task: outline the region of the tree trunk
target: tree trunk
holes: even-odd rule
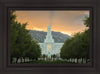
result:
[[[82,59],[82,64],[83,62],[83,57]]]
[[[18,61],[19,57],[16,58],[16,63],[18,63]]]
[[[25,62],[25,57],[23,58],[24,60],[24,64]]]
[[[22,62],[22,56],[21,58],[21,64]]]
[[[32,61],[34,61],[34,58],[32,58]]]
[[[88,63],[87,58],[86,59],[86,63]]]
[[[38,58],[35,59],[38,60]]]
[[[73,62],[75,63],[75,58],[73,58]]]
[[[11,57],[11,62],[10,60],[11,64],[13,60],[13,57]]]
[[[77,59],[77,64],[78,62],[78,57]]]
[[[30,56],[28,59],[28,63],[30,60]]]

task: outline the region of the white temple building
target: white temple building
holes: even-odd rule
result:
[[[57,55],[59,58],[60,54],[60,50],[64,43],[55,43],[51,33],[51,26],[50,23],[47,27],[47,32],[46,39],[44,39],[44,43],[39,43],[42,50],[42,54],[44,54],[48,56],[50,58],[52,57],[50,56],[54,54]]]

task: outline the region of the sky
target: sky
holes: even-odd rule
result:
[[[18,9],[15,13],[17,17],[16,18],[17,21],[21,23],[26,23],[27,21],[28,25],[27,24],[26,29],[31,30],[43,31],[47,32],[47,25],[50,24],[51,26],[51,30],[54,31],[59,32],[70,35],[70,36],[78,32],[82,32],[86,29],[88,28],[84,25],[83,19],[84,20],[86,16],[89,16],[89,11],[87,10],[79,10],[81,11],[77,10],[71,11],[70,10],[64,11],[38,11],[40,10],[36,11],[24,11],[26,10],[20,11],[22,10],[18,11]]]

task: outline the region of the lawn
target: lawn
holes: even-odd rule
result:
[[[39,63],[46,64],[50,64],[50,63],[54,64],[67,63],[71,63],[73,62],[62,61],[56,60],[58,61],[46,61],[40,60],[42,61],[35,61],[23,62],[23,64],[27,63],[25,64],[30,63]]]

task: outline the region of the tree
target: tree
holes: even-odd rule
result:
[[[88,59],[89,57],[89,28],[88,29],[81,33],[77,33],[71,38],[66,40],[62,48],[61,47],[60,57],[64,59],[75,58],[79,59],[80,58],[84,58]],[[89,17],[86,17],[84,21],[84,22],[87,28],[88,27],[89,27]]]
[[[57,57],[56,56],[54,53],[52,56],[53,59]]]
[[[86,25],[86,27],[89,27],[90,23],[90,17],[84,17],[86,18],[82,21],[84,21],[84,25]]]
[[[10,31],[11,35],[10,33],[11,39],[10,43],[11,53],[11,62],[13,57],[17,57],[16,63],[18,61],[18,57],[19,59],[20,55],[19,56],[20,52],[16,45],[16,41],[18,36],[18,31],[16,27],[20,26],[16,24],[18,24],[19,23],[15,22],[16,15],[12,14],[16,11],[12,11],[11,9],[10,23]]]
[[[11,16],[10,20],[11,26],[11,45],[10,43],[11,51],[11,58],[16,57],[17,58],[16,62],[17,64],[17,62],[20,57],[24,57],[25,58],[26,57],[38,59],[36,58],[40,57],[41,53],[41,49],[39,45],[31,36],[28,32],[30,31],[26,30],[26,28],[25,28],[27,24],[28,23],[22,23],[24,24],[18,23],[19,22],[15,21],[16,15],[15,16],[14,11],[11,11]]]
[[[44,53],[42,56],[45,60],[46,56]]]

